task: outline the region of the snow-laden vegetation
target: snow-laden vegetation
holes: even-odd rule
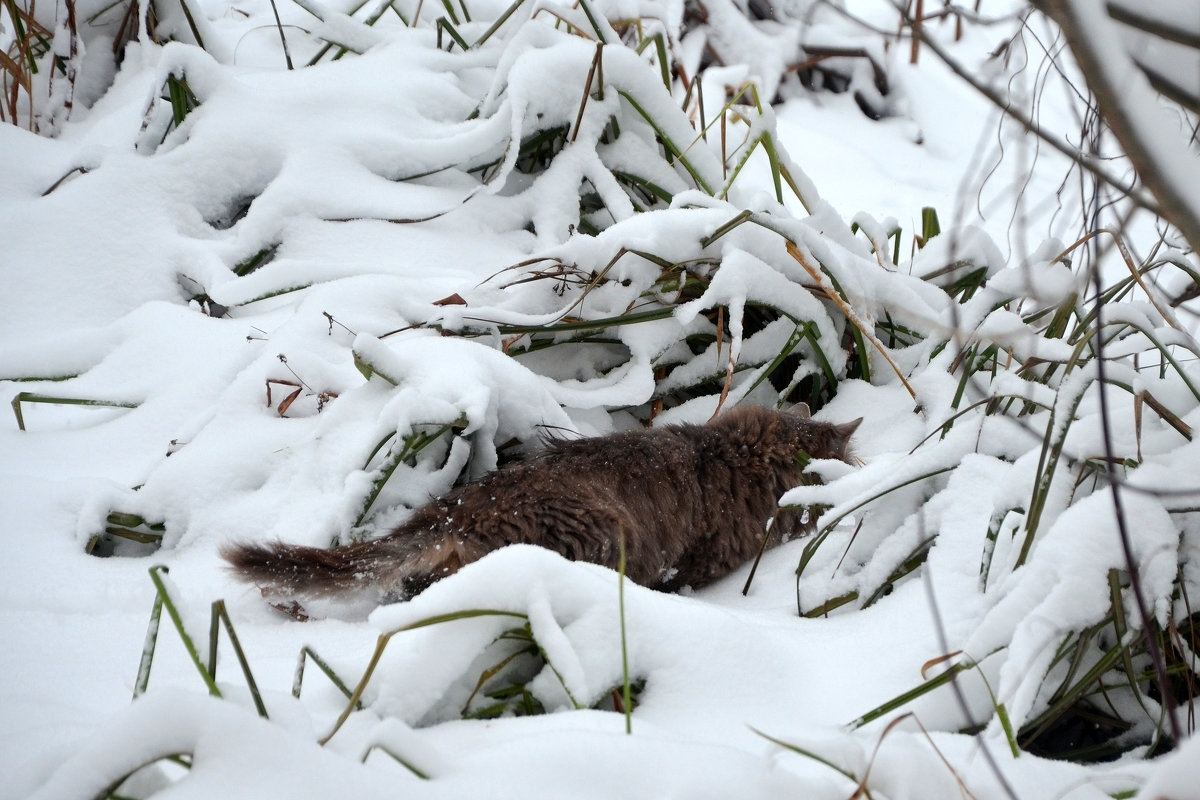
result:
[[[1200,464],[1192,440],[1200,399],[1186,287],[1197,284],[1196,260],[1184,247],[1133,245],[1107,230],[1076,238],[1081,222],[1045,226],[1045,241],[1017,254],[983,219],[930,208],[915,222],[834,206],[775,116],[782,100],[830,105],[901,137],[931,107],[884,37],[823,4],[589,2],[292,4],[72,4],[54,21],[5,0],[10,59],[0,151],[4,292],[0,373],[15,414],[0,436],[10,569],[5,626],[19,632],[7,657],[7,795],[44,797],[473,794],[848,796],[1096,796],[1134,792],[1191,727],[1196,675]],[[857,466],[822,461],[781,503],[809,508],[815,530],[705,591],[674,597],[623,584],[615,573],[524,546],[498,552],[404,604],[302,624],[278,617],[222,571],[216,551],[225,542],[279,539],[324,547],[380,534],[425,500],[536,446],[548,428],[593,435],[640,425],[703,421],[735,402],[781,405],[802,401],[830,420],[866,419],[856,435]],[[1171,787],[1194,742],[1146,784]],[[990,36],[972,27],[964,52],[979,57]],[[851,173],[868,188],[885,180],[858,166]],[[1002,192],[1015,206],[1032,179]]]

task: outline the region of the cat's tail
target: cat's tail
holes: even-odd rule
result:
[[[455,541],[424,542],[395,533],[379,539],[327,549],[276,542],[264,544],[230,544],[222,548],[221,554],[239,579],[257,585],[265,596],[273,600],[336,599],[344,597],[370,595],[379,603],[407,599],[437,580],[454,572],[468,561]]]

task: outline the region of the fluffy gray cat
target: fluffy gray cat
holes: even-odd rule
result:
[[[277,543],[228,545],[222,552],[239,578],[258,585],[266,597],[294,616],[305,616],[300,604],[306,599],[374,596],[375,603],[404,600],[494,550],[516,542],[541,546],[569,558],[618,568],[620,536],[626,539],[626,576],[641,585],[671,591],[685,586],[700,587],[725,575],[758,554],[769,528],[770,548],[799,531],[802,514],[777,507],[780,495],[801,483],[805,458],[850,460],[849,441],[862,419],[840,424],[812,421],[803,405],[787,412],[745,405],[728,411],[706,425],[679,425],[580,439],[551,441],[543,451],[462,486],[416,510],[409,520],[381,538],[328,549]]]

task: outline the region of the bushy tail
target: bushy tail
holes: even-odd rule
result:
[[[220,552],[238,578],[259,586],[266,597],[279,599],[332,598],[368,593],[385,602],[406,599],[479,556],[466,557],[454,543],[447,542],[445,547],[396,534],[379,539],[327,549],[276,542],[267,544],[235,544],[225,546]]]
[[[383,596],[400,580],[403,556],[390,541],[383,539],[328,549],[287,544],[282,542],[266,544],[236,544],[223,547],[221,554],[239,578],[259,586],[267,596],[283,598],[304,597],[334,597],[375,589]]]

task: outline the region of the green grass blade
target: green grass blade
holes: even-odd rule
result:
[[[626,735],[632,735],[632,694],[629,667],[624,594],[626,567],[626,539],[623,527],[619,532],[618,594],[622,663],[622,693]]]
[[[312,286],[313,282],[307,282],[270,291],[247,300],[233,304],[234,307],[244,307],[252,304],[284,295],[290,293],[304,290]]]
[[[327,662],[323,659],[310,647],[306,645],[301,649],[293,679],[292,694],[294,698],[300,699],[305,671],[306,661],[311,659],[333,684],[348,699],[352,699],[353,695],[352,691]],[[355,711],[363,708],[361,702],[356,702]]]
[[[714,196],[714,189],[703,177],[698,170],[685,155],[684,149],[680,148],[668,135],[658,122],[630,93],[623,90],[618,90],[621,97],[625,99],[630,105],[651,127],[672,156],[677,159],[692,178],[698,188],[710,196]]]
[[[831,531],[846,517],[863,507],[887,495],[894,491],[915,483],[952,471],[957,468],[957,464],[941,468],[916,476],[901,483],[889,486],[861,500],[828,523],[822,528],[821,533],[826,534]]]
[[[335,722],[330,732],[318,742],[323,746],[338,732],[353,711],[360,707],[361,698],[377,667],[384,651],[393,636],[403,632],[459,620],[488,616],[506,616],[528,621],[528,617],[521,613],[490,609],[470,609],[461,611],[433,616],[382,634],[378,638],[376,647],[362,677],[351,694],[348,705]]]
[[[725,181],[720,191],[716,196],[721,199],[727,199],[728,193],[753,154],[764,139],[761,134],[743,145],[740,156]],[[782,203],[782,194],[777,181],[776,183],[777,195]],[[772,177],[778,179],[777,171]]]
[[[187,0],[178,0],[179,5],[184,15],[190,30],[195,39],[197,46],[202,50],[206,49],[203,39],[198,29],[195,19],[189,6]]]
[[[417,457],[421,452],[438,439],[454,430],[460,430],[466,427],[467,421],[465,415],[449,423],[442,424],[432,432],[421,432],[415,430],[399,442],[394,442],[379,468],[379,473],[373,481],[364,502],[363,508],[359,515],[355,524],[360,526],[372,509],[382,490],[400,464]]]
[[[11,403],[20,431],[26,431],[25,423],[21,406],[25,403],[36,403],[70,405],[93,407],[103,407],[132,409],[137,408],[139,404],[134,402],[112,401],[46,395],[34,392],[21,392],[13,397]]]
[[[449,20],[453,22],[454,25],[461,25],[462,23],[457,14],[452,4],[451,0],[441,0],[442,5],[446,9]]]
[[[393,752],[385,746],[376,744],[370,747],[363,756],[361,760],[362,764],[366,762],[371,753],[378,751],[382,752],[403,767],[412,773],[416,777],[422,780],[430,780],[430,776],[418,768],[411,762],[405,759]]]
[[[148,684],[160,626],[163,603],[162,596],[156,593],[148,625],[133,692],[133,698],[136,699],[146,692]]]
[[[921,213],[921,222],[922,230],[920,238],[918,242],[918,247],[922,248],[933,238],[941,233],[940,223],[936,209],[932,207],[923,207]]]
[[[184,78],[177,76],[172,73],[167,78],[166,82],[169,100],[171,105],[173,121],[176,127],[182,124],[189,113],[200,104]]]
[[[202,662],[198,652],[190,636],[185,629],[182,619],[172,599],[160,574],[170,571],[165,565],[157,565],[149,568],[149,574],[159,596],[189,656],[212,696],[218,697],[222,696],[211,674]]]
[[[210,671],[215,681],[216,675],[216,663],[218,620],[223,625],[243,674],[256,709],[260,717],[267,719],[268,714],[257,685],[223,600],[215,600],[212,605],[210,633]]]
[[[700,240],[700,244],[702,248],[706,248],[710,246],[715,242],[744,223],[752,220],[753,214],[751,210],[747,209],[740,212],[728,221],[720,226],[711,234]]]
[[[858,591],[852,591],[834,598],[833,598],[814,608],[800,614],[800,616],[807,618],[818,618],[823,617],[840,607],[847,605],[855,601],[860,597]]]
[[[1051,411],[1042,448],[1025,526],[1025,535],[1014,569],[1024,564],[1032,547],[1033,540],[1041,522],[1041,516],[1048,500],[1050,487],[1060,459],[1067,434],[1075,417],[1076,412],[1085,395],[1085,391],[1078,391],[1065,408],[1059,408],[1058,402]],[[1058,419],[1065,414],[1066,422],[1060,426]],[[1061,431],[1056,433],[1057,427],[1061,427]]]
[[[647,321],[666,319],[674,315],[676,309],[668,307],[649,311],[628,313],[620,316],[543,325],[518,325],[500,324],[496,326],[499,333],[503,335],[511,335],[529,333],[539,333],[554,334],[567,332],[599,330],[627,325],[632,325]],[[481,322],[489,322],[486,320],[473,320]]]
[[[437,45],[438,49],[442,49],[443,45],[442,33],[445,32],[453,42],[458,45],[464,52],[468,51],[470,47],[451,22],[445,17],[439,17],[436,22],[437,34]],[[453,48],[447,48],[448,51]]]
[[[495,34],[526,0],[515,0],[492,24],[473,45],[476,48],[482,45]]]
[[[579,4],[594,32],[598,41],[603,44],[608,43],[603,30],[599,22],[599,17],[594,13],[588,0],[578,0]]]
[[[855,719],[846,726],[853,730],[858,729],[872,721],[881,717],[942,686],[947,685],[960,673],[975,665],[961,662],[953,665],[944,672],[901,694]]]
[[[1034,739],[1050,724],[1068,711],[1070,707],[1086,694],[1089,689],[1100,680],[1101,676],[1117,664],[1121,660],[1125,645],[1119,644],[1111,648],[1076,682],[1062,691],[1057,701],[1053,702],[1049,707],[1035,718],[1024,725],[1021,731],[1021,738]]]
[[[470,707],[472,703],[490,680],[498,675],[512,663],[523,656],[533,655],[539,652],[537,646],[532,644],[528,647],[523,648],[511,653],[492,666],[482,671],[473,690],[462,707],[459,715],[466,719],[470,714]]]
[[[760,731],[752,726],[750,726],[751,731],[774,744],[825,766],[841,775],[857,785],[860,779],[852,773],[838,766],[832,762],[808,750],[771,736]]]

